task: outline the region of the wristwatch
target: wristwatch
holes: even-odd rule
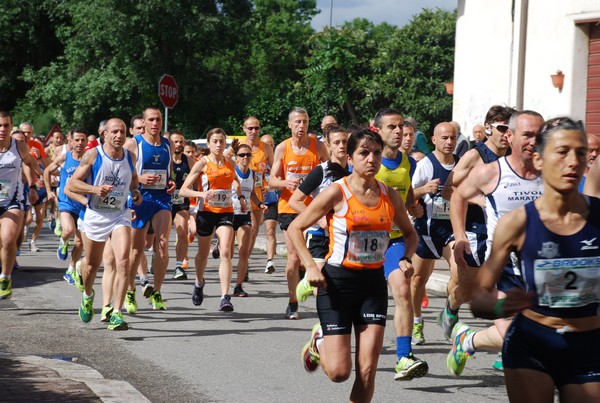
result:
[[[406,261],[411,264],[412,264],[412,260],[409,258],[405,256],[404,256],[399,260],[399,264],[402,261]]]

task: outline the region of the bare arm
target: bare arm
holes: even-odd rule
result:
[[[43,176],[44,184],[46,188],[48,199],[56,199],[56,195],[52,191],[51,182],[51,174],[59,168],[63,166],[66,159],[66,153],[61,153],[55,158],[50,165],[48,165],[44,171]]]
[[[483,162],[477,150],[473,149],[466,152],[456,165],[449,175],[442,191],[442,197],[447,200],[450,200],[452,194],[456,187],[462,183],[468,176],[470,171],[479,163]]]
[[[206,161],[204,158],[200,158],[194,165],[185,180],[181,187],[180,192],[180,197],[206,198],[209,192],[199,191],[193,189],[193,187],[204,170],[206,166]]]
[[[591,196],[600,197],[600,158],[596,158],[595,162],[590,169],[587,175],[586,180],[584,187],[583,193]]]
[[[288,202],[288,205],[293,209],[299,213],[300,213],[306,209],[306,204],[305,206],[304,201],[307,197],[307,195],[303,193],[300,189],[296,189],[292,194]]]
[[[84,153],[79,166],[75,171],[66,186],[72,193],[83,194],[96,194],[102,197],[106,196],[114,187],[109,185],[95,186],[85,182],[86,178],[90,175],[92,167],[97,157],[97,149],[91,149]]]
[[[474,297],[471,303],[471,310],[476,317],[495,319],[499,317],[509,317],[522,310],[529,308],[532,294],[520,289],[509,290],[501,312],[497,312],[496,306],[497,302],[497,290],[495,286],[508,259],[511,252],[522,248],[525,236],[526,215],[524,206],[503,216],[499,221],[494,235],[490,257],[478,271],[478,287],[474,292]]]
[[[274,161],[272,166],[268,184],[271,190],[280,190],[286,188],[292,191],[295,190],[299,183],[299,179],[289,179],[291,180],[282,179],[284,176],[282,164],[283,155],[285,150],[285,142],[282,142],[276,147],[274,155]]]

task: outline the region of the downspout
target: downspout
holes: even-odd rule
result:
[[[524,104],[524,89],[525,73],[526,51],[527,38],[528,16],[528,6],[529,0],[521,0],[520,19],[519,27],[520,31],[518,49],[517,85],[516,100],[516,108],[519,110],[523,110]]]

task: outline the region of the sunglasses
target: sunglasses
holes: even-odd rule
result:
[[[250,127],[245,128],[249,131],[253,131],[253,130],[257,131],[261,130],[261,127],[259,126],[254,126]]]
[[[504,133],[509,129],[508,125],[504,124],[497,123],[493,123],[489,125],[494,128],[499,131],[499,132]]]
[[[250,153],[241,153],[236,155],[239,157],[242,158],[248,157],[250,157],[253,155]]]

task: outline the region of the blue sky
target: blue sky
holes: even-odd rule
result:
[[[365,18],[376,24],[383,22],[400,26],[404,25],[410,21],[414,15],[419,14],[423,7],[433,9],[437,7],[449,10],[455,9],[457,5],[457,0],[333,0],[333,5],[332,22],[334,26],[341,25],[346,21],[350,21],[356,18]],[[319,31],[330,23],[330,10],[331,0],[317,0],[317,7],[322,12],[313,18],[312,26]]]

